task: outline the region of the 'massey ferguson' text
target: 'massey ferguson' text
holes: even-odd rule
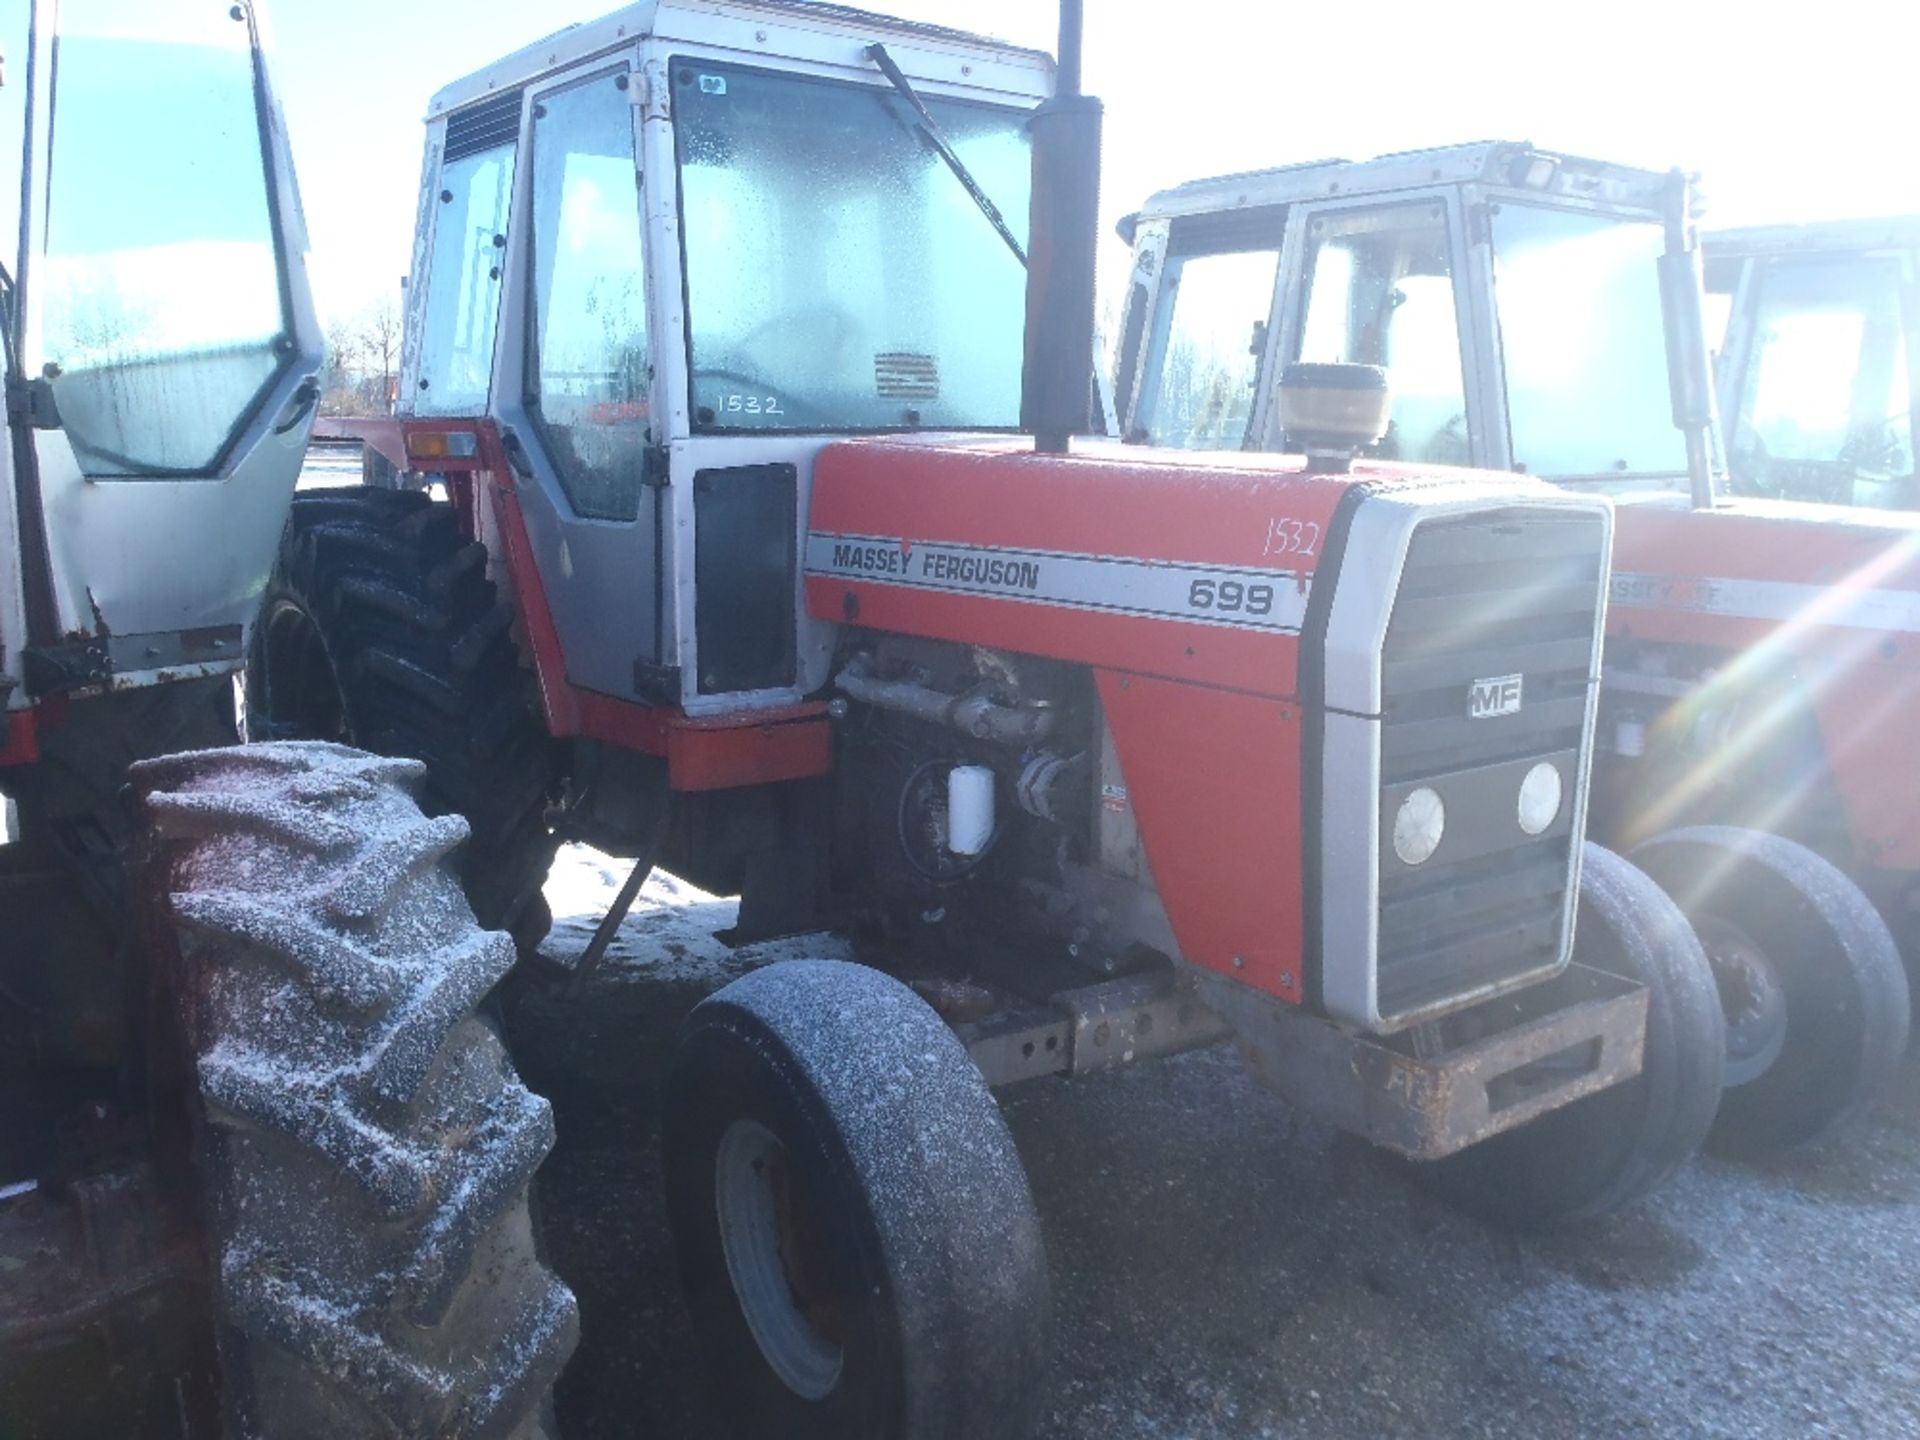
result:
[[[832,555],[832,568],[837,572],[892,576],[1007,591],[1036,592],[1042,579],[1040,561],[961,553],[931,547],[912,554],[896,546],[835,542]]]

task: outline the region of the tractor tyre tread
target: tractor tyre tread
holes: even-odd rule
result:
[[[137,766],[132,777],[162,851],[158,877],[178,950],[185,1057],[200,1085],[194,1144],[215,1260],[224,1403],[231,1433],[291,1437],[544,1437],[550,1388],[578,1338],[576,1302],[538,1257],[529,1210],[531,1176],[554,1143],[551,1109],[521,1084],[500,1039],[477,1008],[516,958],[507,937],[479,930],[447,859],[465,823],[423,820],[414,799],[424,766],[311,741],[191,753]]]
[[[536,947],[548,923],[540,892],[557,845],[546,818],[557,791],[557,761],[532,678],[512,634],[512,613],[488,578],[486,549],[462,537],[454,508],[417,491],[341,489],[297,496],[266,602],[266,615],[287,604],[301,609],[322,638],[336,678],[351,743],[374,752],[423,760],[428,770],[420,801],[429,814],[458,814],[473,832],[460,866],[469,898],[482,925],[510,930],[525,952]],[[268,662],[258,649],[248,670],[249,712],[256,738],[282,738],[274,726]]]

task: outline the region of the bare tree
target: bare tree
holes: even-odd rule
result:
[[[356,384],[361,357],[361,346],[358,336],[343,322],[335,321],[327,328],[327,357],[323,378],[321,413],[329,415],[350,415],[362,413],[364,406]]]
[[[399,314],[391,298],[382,298],[364,315],[358,335],[362,356],[370,376],[378,381],[379,409],[389,413],[393,410],[397,366],[403,329]]]

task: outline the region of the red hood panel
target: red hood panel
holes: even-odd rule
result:
[[[1288,457],[1180,454],[1094,443],[1068,457],[1039,455],[1020,439],[915,439],[845,442],[827,447],[816,462],[806,570],[809,610],[819,618],[1276,695],[1291,695],[1296,687],[1298,631],[1336,507],[1356,482],[1397,473],[1378,466],[1353,475],[1314,476]]]

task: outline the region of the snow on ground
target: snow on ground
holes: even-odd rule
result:
[[[361,452],[357,445],[316,444],[309,448],[299,481],[300,490],[361,484],[362,476]]]
[[[601,963],[604,978],[656,984],[679,980],[717,987],[765,963],[796,958],[851,959],[851,950],[842,939],[821,933],[731,948],[717,936],[737,922],[738,900],[712,896],[657,870],[650,876]],[[582,953],[630,872],[631,864],[579,843],[562,847],[544,892],[554,915],[554,928],[542,948],[543,954],[563,962]]]

